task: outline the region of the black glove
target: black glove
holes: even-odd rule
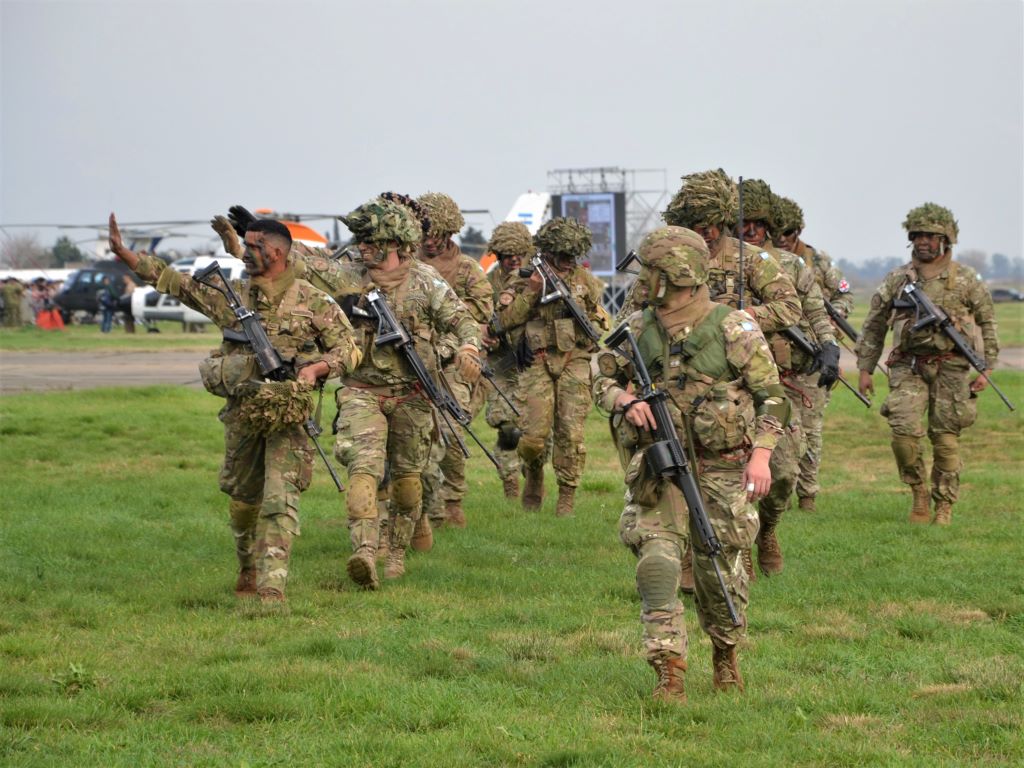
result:
[[[345,294],[339,302],[338,301],[340,307],[350,321],[353,319],[354,310],[362,297],[362,295],[357,293]]]
[[[823,344],[815,360],[816,366],[820,371],[818,385],[819,387],[830,388],[837,380],[839,376],[839,366],[840,350],[838,345],[833,342]]]
[[[256,217],[244,207],[240,205],[234,205],[229,208],[228,218],[233,227],[240,237],[244,237],[247,230],[252,223],[256,221]]]
[[[524,333],[517,344],[514,353],[518,371],[524,371],[532,365],[535,359],[535,354],[528,342],[527,335]]]

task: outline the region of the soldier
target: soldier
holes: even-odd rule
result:
[[[682,186],[661,216],[667,224],[690,228],[703,237],[710,252],[708,264],[708,286],[712,300],[744,311],[757,322],[764,333],[781,330],[799,323],[802,315],[801,301],[792,282],[775,259],[765,251],[751,246],[744,246],[744,261],[741,275],[739,260],[739,241],[727,233],[733,232],[738,214],[737,184],[721,169],[685,175]],[[692,591],[691,561],[688,552],[683,561],[682,589]],[[741,307],[740,296],[741,287],[744,297]]]
[[[772,486],[770,491],[758,504],[760,527],[756,541],[758,566],[765,575],[776,575],[783,570],[784,560],[776,529],[788,505],[797,481],[800,458],[806,453],[802,431],[802,412],[815,406],[814,389],[831,386],[838,375],[839,348],[835,340],[821,293],[811,269],[797,255],[774,247],[768,239],[773,195],[767,183],[756,179],[744,179],[743,183],[744,215],[742,234],[745,242],[770,253],[781,266],[794,285],[800,298],[802,313],[799,330],[821,350],[815,358],[808,357],[781,332],[769,332],[766,337],[789,401],[792,417],[771,457]],[[753,575],[752,562],[747,571]]]
[[[668,394],[668,406],[681,441],[689,446],[690,462],[697,471],[708,518],[722,545],[725,583],[739,615],[740,626],[733,626],[709,554],[701,549],[681,493],[673,483],[651,471],[645,455],[655,424],[649,404],[631,395],[628,364],[606,351],[594,356],[594,399],[602,409],[623,414],[632,431],[632,454],[626,473],[628,503],[619,521],[620,538],[637,556],[636,580],[643,604],[641,618],[647,659],[657,674],[654,698],[686,703],[683,672],[687,669],[687,638],[682,605],[677,595],[682,558],[688,537],[694,550],[695,604],[701,626],[713,644],[713,682],[716,690],[743,690],[736,645],[745,637],[748,581],[741,554],[750,548],[758,531],[758,515],[750,502],[767,494],[771,483],[770,457],[788,415],[786,400],[762,332],[747,314],[713,302],[708,287],[708,249],[703,239],[691,230],[669,225],[645,236],[637,253],[644,265],[650,306],[627,319],[654,384]]]
[[[572,516],[574,496],[585,465],[584,422],[590,409],[590,354],[594,349],[593,343],[567,312],[563,300],[540,304],[543,281],[537,269],[527,278],[515,277],[499,298],[499,319],[509,331],[520,336],[521,358],[533,360],[520,374],[514,402],[521,413],[520,424],[523,432],[517,447],[525,478],[522,499],[523,509],[539,509],[544,495],[545,445],[552,435],[553,465],[559,490],[556,512],[557,516]],[[578,262],[591,248],[591,231],[574,219],[554,218],[543,225],[533,239],[541,256],[564,282],[591,323],[600,330],[608,330],[609,319],[601,304],[604,284]]]
[[[347,564],[348,575],[360,586],[375,590],[379,585],[375,562],[379,539],[377,495],[387,464],[390,475],[390,539],[384,575],[396,579],[405,573],[405,555],[422,508],[422,474],[428,463],[436,416],[404,357],[392,344],[376,345],[377,320],[367,317],[366,294],[375,288],[383,294],[392,311],[413,338],[416,351],[433,376],[435,372],[434,340],[449,333],[456,346],[454,367],[463,381],[474,384],[480,372],[479,325],[437,271],[413,257],[423,235],[420,221],[409,208],[391,200],[375,198],[341,219],[352,233],[359,253],[359,262],[346,266],[347,282],[357,278],[360,288],[343,299],[354,321],[356,342],[365,353],[361,364],[344,377],[336,395],[338,409],[335,454],[349,471],[349,488],[346,499],[353,553]]]
[[[251,346],[225,337],[219,350],[201,364],[200,373],[207,390],[227,399],[219,415],[225,429],[225,460],[220,476],[220,489],[230,496],[229,514],[240,568],[235,593],[241,597],[257,595],[265,602],[283,601],[293,537],[299,535],[299,496],[310,484],[315,451],[302,427],[312,410],[312,388],[323,380],[350,372],[360,363],[361,351],[353,344],[352,329],[338,305],[329,296],[296,277],[288,259],[292,236],[279,221],[256,221],[245,234],[244,262],[251,279],[237,288],[243,305],[259,314],[269,339],[283,360],[294,366],[296,381],[264,383]],[[223,329],[238,332],[242,326],[221,293],[172,268],[154,255],[134,253],[124,245],[113,213],[110,217],[110,246],[113,253],[150,285],[204,314]]]
[[[812,270],[823,298],[829,301],[837,313],[844,318],[848,317],[854,306],[849,284],[827,254],[803,242],[800,237],[805,224],[802,209],[789,198],[773,195],[771,215],[771,234],[775,245],[800,257]],[[808,384],[814,385],[805,389],[812,406],[797,411],[807,448],[801,458],[796,490],[800,510],[811,511],[816,510],[815,499],[820,489],[818,475],[823,446],[823,416],[831,394],[831,387],[818,387],[814,381],[817,372],[806,374]]]
[[[497,459],[505,497],[516,500],[519,496],[520,463],[517,448],[522,432],[518,425],[518,418],[502,397],[492,387],[487,394],[486,418],[488,425],[498,431],[494,454]],[[493,297],[496,305],[501,294],[517,275],[519,267],[534,254],[533,239],[527,227],[520,222],[503,222],[495,227],[488,245],[488,250],[496,255],[497,263],[486,275],[493,289]],[[489,351],[488,363],[495,372],[496,382],[510,398],[518,386],[519,373],[516,366],[514,351],[518,338],[512,338],[495,313],[484,342]]]
[[[428,219],[428,229],[424,236],[419,255],[420,259],[436,269],[465,305],[480,327],[481,336],[491,318],[493,306],[492,288],[478,262],[462,253],[452,237],[461,230],[464,220],[459,208],[452,198],[442,193],[428,192],[416,199]],[[428,549],[432,540],[431,523],[463,528],[466,524],[462,501],[466,493],[465,458],[455,440],[450,439],[446,449],[439,442],[432,452],[431,461],[423,475],[424,513],[418,521],[412,544],[418,549]],[[437,341],[437,350],[442,363],[442,376],[459,405],[473,417],[482,400],[474,399],[474,387],[479,386],[479,382],[470,383],[464,380],[454,364],[455,340],[451,334],[443,334]]]
[[[7,327],[19,327],[23,324],[22,311],[22,305],[23,287],[20,281],[12,277],[4,280],[2,291],[4,324]]]
[[[893,348],[887,362],[890,391],[881,409],[892,430],[892,446],[901,480],[911,486],[913,496],[910,523],[927,523],[930,518],[929,491],[921,447],[923,414],[927,413],[928,434],[933,450],[930,498],[934,503],[933,524],[949,525],[953,505],[958,499],[960,470],[959,435],[976,420],[976,395],[985,389],[998,356],[997,328],[990,293],[973,268],[952,260],[952,248],[959,232],[951,211],[932,202],[910,210],[903,224],[912,247],[912,261],[890,272],[874,293],[857,348],[860,393],[873,392],[872,373],[881,356],[888,327],[893,330]],[[917,284],[936,306],[944,310],[969,341],[980,328],[986,371],[968,382],[969,364],[944,333],[934,325],[914,331],[914,306],[899,300],[904,286]]]

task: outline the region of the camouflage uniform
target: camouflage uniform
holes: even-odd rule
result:
[[[682,442],[692,438],[698,478],[709,520],[722,543],[725,581],[742,623],[733,627],[709,555],[701,550],[682,495],[673,483],[652,473],[644,455],[652,436],[628,423],[619,444],[628,459],[626,505],[619,522],[620,539],[638,556],[637,583],[643,603],[641,617],[646,658],[658,670],[669,660],[681,660],[685,670],[687,639],[682,603],[677,596],[681,562],[689,538],[695,545],[694,568],[697,612],[702,629],[710,636],[717,653],[728,653],[745,636],[748,578],[740,554],[751,547],[758,530],[758,517],[743,485],[743,472],[753,447],[774,448],[781,433],[786,410],[777,372],[761,330],[747,314],[714,304],[706,293],[694,300],[691,320],[670,335],[652,307],[634,313],[628,320],[655,386],[667,392],[669,409]],[[691,264],[691,270],[668,279],[675,284],[701,285],[706,279],[707,248],[695,233],[680,227],[668,227],[646,236],[640,258],[652,263],[660,241],[674,247],[660,262]],[[593,398],[602,409],[611,412],[630,381],[628,364],[608,351],[594,355]]]
[[[299,535],[299,496],[310,484],[315,452],[297,417],[282,425],[260,428],[257,411],[263,395],[271,395],[276,385],[263,383],[250,345],[224,340],[219,350],[201,364],[202,381],[209,391],[227,399],[219,415],[225,429],[225,459],[220,475],[220,489],[231,497],[229,512],[240,568],[240,588],[255,573],[255,586],[260,595],[283,596],[288,574],[289,556],[293,537]],[[323,360],[329,366],[328,378],[346,374],[358,365],[362,353],[353,343],[352,328],[337,304],[327,295],[297,277],[290,266],[272,282],[255,277],[236,288],[244,305],[257,312],[272,344],[286,362],[294,361],[296,368]],[[179,298],[185,304],[210,318],[218,327],[240,331],[241,327],[223,295],[166,265],[155,256],[140,253],[136,273],[157,290]]]
[[[904,226],[911,234],[918,232],[942,234],[948,243],[945,255],[926,265],[915,259],[889,273],[873,295],[857,348],[859,371],[871,373],[879,361],[888,329],[892,329],[894,347],[888,359],[890,391],[881,408],[892,430],[892,446],[901,480],[922,495],[928,485],[920,439],[925,435],[921,417],[927,412],[927,433],[934,452],[931,476],[931,495],[939,522],[948,522],[949,508],[958,500],[960,471],[959,434],[976,420],[976,403],[968,382],[969,364],[945,335],[933,325],[913,332],[914,309],[894,306],[904,286],[916,282],[931,300],[949,315],[955,325],[970,342],[980,330],[987,369],[994,368],[998,355],[997,329],[991,295],[973,268],[950,259],[951,249],[959,230],[949,211],[930,203],[911,211]],[[911,519],[921,516],[915,509]],[[946,519],[938,514],[944,507]]]
[[[4,307],[4,325],[7,327],[20,327],[23,321],[22,314],[22,304],[23,288],[20,282],[13,278],[5,279],[2,289],[2,295]]]
[[[520,423],[523,433],[517,448],[527,479],[523,500],[526,507],[537,508],[543,495],[543,473],[545,446],[551,434],[553,453],[552,463],[559,488],[558,514],[571,514],[573,497],[585,465],[584,423],[590,408],[590,354],[593,349],[592,343],[569,314],[561,299],[542,306],[539,293],[528,288],[529,279],[515,276],[499,298],[501,322],[513,333],[523,335],[523,343],[534,355],[533,363],[520,373],[514,400],[521,414]],[[552,219],[538,231],[534,241],[544,254],[578,259],[590,249],[590,231],[570,219]],[[608,330],[610,320],[601,303],[605,284],[584,267],[574,263],[561,277],[590,322],[599,330]]]

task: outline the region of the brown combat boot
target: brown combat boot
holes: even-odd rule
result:
[[[445,521],[448,526],[456,528],[465,528],[467,523],[465,515],[461,505],[461,501],[447,501],[445,507]]]
[[[660,701],[670,702],[680,704],[687,704],[687,698],[685,690],[684,674],[687,669],[686,660],[676,657],[648,661],[656,672],[657,680],[653,693],[653,698]]]
[[[415,525],[411,542],[412,549],[419,552],[427,552],[431,551],[434,542],[433,533],[433,528],[427,516],[421,514]]]
[[[815,497],[811,496],[807,496],[805,497],[799,497],[798,504],[799,509],[808,512],[815,512],[816,510]]]
[[[688,546],[682,555],[680,574],[680,590],[686,594],[693,594],[695,590],[692,557],[692,549]]]
[[[261,602],[265,604],[270,603],[282,603],[286,601],[284,594],[280,589],[269,587],[265,587],[258,590],[258,595]]]
[[[369,548],[358,551],[349,558],[346,565],[347,574],[352,581],[364,589],[372,591],[379,588],[380,583],[376,568],[376,561],[374,553]]]
[[[930,493],[928,487],[923,484],[911,486],[913,497],[912,507],[909,518],[909,522],[914,523],[930,523]]]
[[[522,507],[527,510],[536,510],[540,508],[543,500],[544,492],[544,473],[543,466],[535,468],[525,467],[524,469],[525,479],[522,494]]]
[[[557,517],[572,517],[574,514],[574,499],[576,488],[569,486],[559,486],[559,493],[555,513]]]
[[[505,499],[518,499],[520,491],[518,476],[513,474],[503,478],[503,487]]]
[[[744,570],[745,571],[750,582],[756,581],[757,577],[753,564],[752,551],[751,549],[745,549],[741,551],[741,558]]]
[[[737,650],[734,645],[723,648],[713,645],[713,686],[720,691],[729,691],[733,690],[744,691],[744,683],[738,667]]]
[[[777,575],[782,572],[784,565],[783,555],[773,527],[759,531],[757,538],[758,549],[757,554],[758,564],[762,572],[767,576]]]
[[[376,552],[376,558],[378,562],[386,560],[390,549],[390,542],[391,528],[389,519],[383,518],[379,523],[379,543]]]
[[[952,504],[947,501],[937,501],[935,505],[935,515],[932,523],[936,525],[946,526],[951,524]]]
[[[257,573],[255,568],[242,568],[239,572],[235,587],[235,595],[239,598],[253,598],[257,596],[257,590],[256,583]]]
[[[404,561],[405,559],[405,552],[403,548],[397,547],[393,547],[389,552],[384,572],[384,577],[388,579],[397,579],[404,575],[405,571]]]

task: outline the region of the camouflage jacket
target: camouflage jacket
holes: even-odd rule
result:
[[[714,310],[692,328],[684,328],[670,339],[651,309],[633,313],[627,320],[642,349],[645,333],[657,332],[662,352],[650,358],[642,352],[654,385],[667,393],[672,416],[681,438],[685,440],[684,416],[696,441],[708,452],[726,453],[740,449],[761,447],[773,450],[783,429],[782,418],[762,406],[769,397],[782,397],[779,376],[763,333],[745,312]],[[632,367],[619,356],[603,350],[592,358],[592,390],[595,403],[607,412],[612,412],[617,399],[632,380]],[[710,352],[722,360],[720,376],[710,375],[694,360]],[[709,340],[694,353],[685,343],[699,334]],[[712,329],[706,324],[715,323],[717,316],[719,325]],[[712,344],[721,345],[721,349],[708,350]]]
[[[436,371],[436,339],[449,333],[457,345],[472,345],[481,350],[479,326],[467,308],[433,267],[412,258],[407,277],[401,285],[389,289],[379,288],[392,311],[412,337],[417,354],[431,372]],[[377,320],[353,311],[355,341],[363,353],[362,362],[345,380],[366,386],[410,386],[417,380],[399,350],[392,344],[376,346]],[[346,286],[348,295],[339,299],[347,303],[354,300],[355,306],[367,309],[366,294],[376,287],[369,271],[360,263],[343,264],[338,283]]]
[[[745,311],[756,320],[763,331],[767,332],[780,330],[798,324],[802,315],[800,299],[791,281],[774,258],[763,249],[744,243],[744,288],[746,299]],[[716,242],[708,263],[708,283],[713,301],[738,308],[739,242],[736,238],[724,235]]]
[[[810,341],[819,345],[826,343],[835,343],[835,337],[832,325],[824,306],[824,301],[813,271],[805,263],[801,258],[790,252],[775,248],[767,243],[765,249],[777,260],[793,283],[800,298],[802,310],[802,317],[798,327],[808,336]],[[807,370],[812,360],[804,353],[798,349],[784,336],[777,332],[766,334],[777,365],[780,370]]]
[[[306,280],[316,287],[338,300],[343,296],[359,290],[360,281],[352,282],[351,270],[347,269],[353,262],[339,258],[336,253],[324,248],[315,248],[294,241],[288,256],[298,278]]]
[[[291,266],[272,283],[255,278],[245,281],[233,281],[233,286],[243,305],[258,314],[272,344],[284,361],[294,363],[297,367],[322,361],[328,364],[329,371],[327,378],[342,376],[356,368],[363,356],[353,342],[353,329],[338,305],[331,297],[304,280],[297,278]],[[219,328],[242,332],[242,327],[223,294],[168,266],[164,261],[153,255],[141,254],[135,272],[146,282],[161,292],[177,297],[185,304],[211,319]],[[248,344],[223,340],[220,355],[252,355],[252,349]]]
[[[472,258],[462,253],[457,244],[451,243],[446,253],[447,258],[451,258],[452,252],[456,254],[457,264],[451,275],[451,281],[445,279],[482,329],[490,323],[495,304],[492,286],[478,262]],[[440,357],[445,361],[452,358],[459,345],[453,333],[441,334],[437,341]],[[422,263],[436,270],[434,260],[427,258],[419,258]],[[446,276],[438,271],[441,277]]]
[[[858,369],[871,372],[880,360],[888,328],[893,329],[894,359],[949,353],[954,350],[953,342],[933,325],[914,332],[912,328],[915,317],[913,308],[895,308],[894,304],[907,284],[917,282],[933,302],[950,316],[955,327],[962,332],[968,342],[976,343],[976,336],[980,331],[986,367],[994,368],[998,355],[997,325],[990,293],[975,271],[965,264],[950,261],[946,268],[933,278],[922,281],[912,261],[889,273],[874,293],[857,348]]]
[[[823,298],[828,300],[843,318],[848,317],[853,308],[853,298],[850,292],[849,284],[826,252],[818,250],[802,241],[798,240],[793,252],[803,260],[805,264],[813,269],[814,275],[822,294]]]
[[[543,305],[539,303],[540,293],[529,289],[529,279],[514,274],[499,297],[499,313],[501,321],[510,332],[526,334],[530,346],[534,351],[545,350],[553,352],[587,354],[593,349],[590,339],[577,325],[561,299]],[[601,302],[605,284],[582,265],[574,265],[567,274],[561,276],[581,309],[598,333],[609,330],[610,319]]]

